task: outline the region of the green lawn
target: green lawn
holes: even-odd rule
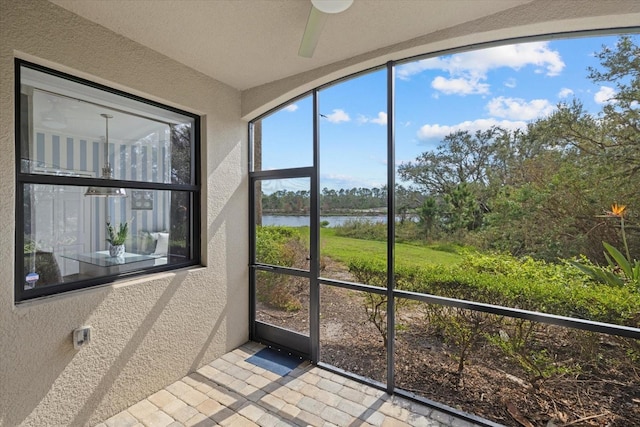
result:
[[[320,241],[321,249],[321,254],[337,261],[346,262],[351,259],[364,257],[369,258],[375,257],[382,260],[386,260],[387,250],[386,242],[367,240],[336,236],[334,229],[324,227],[321,231],[321,237]],[[437,250],[427,246],[399,243],[395,247],[395,255],[396,265],[409,266],[420,266],[426,264],[453,264],[461,261],[461,256],[454,253]]]

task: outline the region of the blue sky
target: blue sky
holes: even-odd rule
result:
[[[598,60],[592,55],[604,45],[614,46],[618,37],[608,36],[542,41],[507,45],[410,62],[396,67],[396,164],[414,160],[422,152],[435,149],[445,135],[457,130],[475,131],[497,125],[510,129],[523,128],[529,122],[552,113],[559,102],[579,98],[590,112],[597,113],[615,92],[612,84],[595,84],[587,79],[587,66],[598,67]],[[380,187],[386,183],[386,134],[387,130],[386,85],[386,71],[382,69],[330,86],[320,92],[320,188]],[[312,100],[307,96],[263,120],[263,169],[276,169],[311,165],[312,117]]]

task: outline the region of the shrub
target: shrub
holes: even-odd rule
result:
[[[287,311],[297,311],[302,308],[302,304],[300,300],[299,295],[303,287],[302,281],[298,278],[294,276],[287,276],[261,271],[257,271],[257,281],[258,285],[256,291],[258,301],[276,309]]]
[[[387,280],[386,269],[386,263],[378,259],[360,259],[350,261],[348,264],[349,271],[353,274],[356,280],[367,285],[379,287],[386,287]],[[367,320],[373,324],[381,335],[385,349],[388,344],[387,321],[387,295],[368,292],[364,292],[363,303],[363,307],[367,316]],[[409,302],[407,299],[396,300],[395,307],[396,315],[400,308]]]
[[[339,227],[335,227],[336,235],[344,237],[348,237],[366,240],[370,240],[387,241],[387,226],[385,223],[366,220],[365,221],[357,220],[348,220]]]
[[[610,211],[602,217],[609,218],[617,218],[620,223],[620,231],[625,253],[623,253],[613,246],[603,241],[602,243],[605,249],[604,255],[608,265],[605,267],[595,266],[590,263],[569,262],[571,264],[590,277],[595,280],[610,286],[629,286],[640,292],[640,260],[632,258],[627,240],[625,226],[625,205],[612,204]]]
[[[456,350],[455,357],[458,363],[457,369],[458,379],[462,383],[462,375],[466,360],[480,342],[496,328],[502,321],[501,317],[491,314],[465,309],[454,307],[446,307],[433,304],[428,304],[426,314],[429,325],[432,328],[442,337],[444,341],[454,346]]]
[[[451,265],[425,265],[418,267],[397,266],[394,279],[396,288],[404,290],[504,306],[635,327],[640,327],[640,295],[627,287],[609,286],[592,282],[577,269],[568,264],[553,264],[528,258],[519,259],[509,255],[466,253],[462,263]],[[577,352],[586,356],[576,361],[571,358],[563,361],[557,361],[547,339],[558,331],[557,327],[523,319],[511,318],[464,309],[427,303],[425,314],[429,330],[450,346],[452,355],[457,361],[457,380],[461,383],[466,360],[481,344],[488,344],[500,350],[506,358],[517,365],[535,389],[549,378],[578,373],[587,368],[580,360],[591,360],[597,364],[601,346],[599,336],[588,331],[570,330],[571,341],[578,347]],[[384,287],[387,279],[386,263],[372,259],[361,259],[349,261],[348,268],[357,280],[365,284]],[[367,319],[375,325],[386,344],[386,295],[371,294],[364,300]],[[640,358],[640,345],[637,340],[619,338],[618,343],[630,363],[636,363]]]
[[[449,267],[423,267],[422,281],[414,284],[411,290],[456,298],[561,315],[636,327],[638,326],[637,314],[640,310],[640,295],[627,288],[612,287],[588,282],[579,271],[564,264],[553,264],[527,258],[519,259],[506,255],[467,254],[462,263]]]
[[[565,264],[553,264],[528,258],[520,259],[507,255],[467,253],[461,263],[447,266],[439,265],[426,265],[419,267],[396,267],[395,286],[399,289],[460,299],[504,306],[635,327],[640,326],[640,294],[624,287],[615,287],[592,283],[576,269]],[[386,263],[365,259],[351,261],[348,265],[350,272],[361,282],[377,286],[386,286]]]
[[[291,253],[285,250],[285,244],[291,241],[300,240],[299,232],[292,227],[274,226],[256,227],[256,260],[260,263],[291,267],[293,266],[294,261],[291,257]]]
[[[273,226],[257,227],[256,234],[256,258],[257,262],[285,267],[308,268],[308,262],[307,257],[308,249],[298,229],[291,227]],[[302,280],[297,277],[260,271],[257,276],[258,284],[256,291],[258,301],[275,308],[290,311],[300,310],[302,306],[299,296],[306,287]]]

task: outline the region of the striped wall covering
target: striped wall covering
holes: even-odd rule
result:
[[[106,249],[106,222],[108,218],[113,225],[130,220],[131,236],[136,236],[143,231],[151,232],[169,230],[170,192],[153,190],[153,210],[133,210],[131,202],[131,189],[127,189],[127,198],[113,198],[83,197],[84,189],[73,197],[82,198],[74,205],[79,206],[82,210],[74,221],[80,224],[67,224],[77,229],[78,241],[73,245],[76,249],[80,243],[86,252]],[[37,129],[30,154],[33,173],[70,174],[97,177],[101,176],[104,163],[104,141],[66,135],[58,131]],[[168,125],[165,131],[155,132],[142,139],[132,142],[109,139],[109,161],[114,171],[114,178],[119,179],[146,182],[171,183],[170,133]],[[57,242],[61,240],[69,241],[68,228],[65,239],[57,239],[54,231],[52,236],[51,230],[36,230],[35,239],[43,246],[50,246],[56,253],[65,248],[58,247],[56,251]],[[51,212],[40,212],[36,198],[35,213],[35,223],[45,224],[51,222],[44,218],[51,216]],[[63,218],[64,205],[57,206],[54,201],[52,210],[61,210],[60,214]],[[42,242],[37,235],[46,236],[52,242]],[[42,222],[36,217],[43,215]]]

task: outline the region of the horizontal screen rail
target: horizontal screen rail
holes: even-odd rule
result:
[[[394,296],[396,297],[429,303],[478,311],[486,313],[500,315],[508,317],[517,318],[566,327],[602,333],[636,339],[640,339],[640,329],[631,327],[623,326],[588,320],[568,317],[501,306],[437,296],[407,291],[394,291]]]
[[[434,304],[465,309],[514,318],[518,318],[548,324],[619,336],[627,338],[640,339],[640,329],[631,327],[612,324],[539,312],[482,303],[408,291],[393,290],[394,297]],[[321,284],[358,291],[374,293],[381,295],[386,294],[387,289],[363,284],[319,278]]]

